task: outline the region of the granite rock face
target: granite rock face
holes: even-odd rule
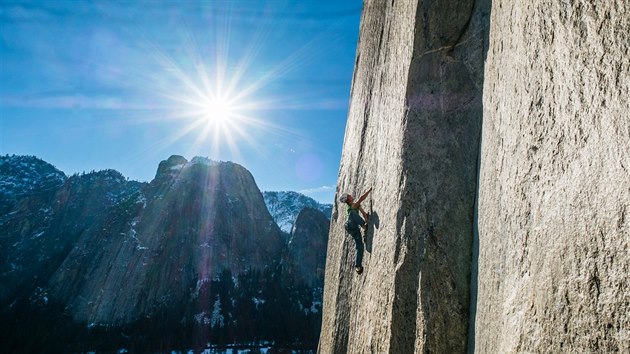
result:
[[[274,342],[280,346],[315,349],[321,325],[323,274],[329,221],[319,210],[307,209],[298,218],[290,245],[271,217],[252,175],[242,166],[229,162],[216,162],[198,156],[189,161],[180,156],[172,156],[160,164],[154,180],[149,183],[130,181],[116,171],[108,170],[67,177],[51,165],[34,157],[0,155],[0,255],[0,352],[84,352],[92,350],[113,351],[124,347],[133,352],[161,352],[175,348],[205,348],[209,342],[218,345]]]
[[[551,352],[557,353],[630,352],[630,259],[628,255],[630,231],[630,3],[625,0],[597,1],[544,1],[522,2],[494,0],[492,10],[492,24],[484,87],[484,114],[479,201],[479,283],[475,341],[475,350],[480,353]]]
[[[325,267],[329,228],[330,222],[324,213],[317,209],[306,207],[301,210],[298,215],[292,228],[288,245],[288,256],[292,265],[293,270],[299,278],[304,280],[310,287],[318,287],[321,291],[324,283]]]
[[[0,305],[7,305],[22,297],[28,297],[36,287],[44,287],[46,280],[50,278],[64,258],[69,254],[82,234],[90,234],[107,219],[108,211],[121,200],[137,192],[142,187],[141,183],[128,181],[117,171],[107,170],[68,177],[61,185],[58,178],[43,184],[38,182],[50,175],[49,169],[37,168],[47,164],[40,160],[27,162],[4,160],[4,165],[20,166],[25,165],[38,166],[34,169],[40,171],[29,175],[29,188],[22,189],[21,193],[15,193],[13,198],[8,198],[10,208],[8,212],[0,216],[0,250],[3,256],[0,266],[0,280],[3,285],[0,291]],[[9,174],[0,177],[4,182],[14,180]],[[61,171],[53,174],[60,175]]]
[[[372,215],[366,238],[363,275],[354,273],[354,243],[344,230],[345,207],[336,201],[333,210],[329,240],[324,297],[324,314],[319,346],[319,353],[453,353],[465,351],[469,311],[469,285],[482,105],[483,66],[488,31],[489,1],[364,1],[352,89],[350,108],[339,175],[337,195],[347,192],[357,196],[373,186],[372,196],[362,204]]]
[[[251,174],[241,166],[230,162],[194,161],[189,162],[182,157],[173,156],[160,164],[156,177],[145,189],[127,197],[107,210],[107,217],[97,222],[90,222],[88,232],[82,232],[49,283],[52,297],[66,304],[68,311],[77,322],[116,324],[128,323],[142,315],[150,315],[160,308],[178,306],[189,299],[191,292],[214,279],[226,269],[237,275],[249,269],[262,269],[271,265],[284,246],[278,227],[274,224]],[[91,276],[86,278],[82,274],[87,271]],[[105,213],[89,213],[85,215],[100,215]],[[84,221],[88,216],[79,218]]]

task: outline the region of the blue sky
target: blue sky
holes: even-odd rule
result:
[[[0,2],[0,154],[34,154],[68,174],[112,168],[133,180],[151,181],[160,162],[175,153],[186,157],[201,156],[240,163],[252,172],[261,190],[298,190],[323,202],[333,201],[346,122],[362,0],[328,1],[246,1],[11,1]]]

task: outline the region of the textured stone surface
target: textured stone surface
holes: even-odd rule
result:
[[[479,211],[479,287],[476,326],[476,353],[593,353],[630,352],[630,294],[628,245],[630,236],[630,3],[626,0],[594,1],[543,1],[521,2],[495,0],[492,9],[491,45],[485,70],[484,105]]]
[[[30,296],[35,287],[45,287],[47,282],[73,247],[82,234],[92,234],[107,218],[108,212],[120,199],[124,199],[137,192],[144,184],[126,180],[121,174],[113,170],[106,170],[87,174],[70,176],[61,186],[57,180],[41,184],[42,179],[32,175],[28,179],[32,184],[10,203],[11,207],[9,212],[0,216],[0,249],[3,259],[0,265],[0,281],[3,285],[0,291],[0,306],[9,305],[18,299]],[[13,179],[3,175],[0,179],[4,181]],[[50,175],[48,171],[39,177]],[[38,165],[47,164],[40,160]],[[40,172],[48,170],[39,168]]]
[[[144,191],[117,205],[109,211],[105,220],[90,226],[89,232],[83,232],[50,281],[51,295],[63,302],[76,321],[113,324],[128,323],[142,315],[152,314],[154,310],[166,307],[174,308],[189,301],[191,291],[216,277],[226,268],[236,275],[250,269],[260,270],[271,265],[281,252],[284,245],[279,228],[274,224],[251,174],[242,166],[228,162],[188,163],[183,157],[173,156],[160,164],[156,177]]]
[[[320,211],[307,208],[299,216],[289,245],[273,221],[252,176],[244,167],[228,162],[215,162],[198,156],[189,161],[178,155],[161,162],[155,178],[151,183],[131,182],[114,169],[67,177],[51,165],[34,157],[0,156],[0,255],[0,352],[56,352],[115,351],[122,347],[134,352],[161,352],[175,348],[206,348],[207,344],[261,343],[272,342],[280,346],[316,349],[321,323],[324,267],[329,221]]]
[[[338,195],[346,191],[356,196],[373,186],[373,194],[363,204],[372,214],[364,261],[365,273],[359,277],[353,270],[354,244],[344,231],[345,209],[337,200],[333,210],[327,260],[323,322],[319,348],[319,353],[453,353],[465,351],[468,317],[469,283],[478,154],[482,112],[481,99],[484,54],[486,46],[489,1],[368,1],[364,3],[351,98],[338,184]]]
[[[300,211],[291,230],[291,234],[288,245],[288,254],[293,270],[298,278],[303,279],[310,287],[317,287],[321,292],[324,281],[326,256],[330,222],[324,213],[317,209],[306,207]]]

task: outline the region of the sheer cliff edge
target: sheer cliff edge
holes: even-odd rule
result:
[[[627,1],[517,2],[494,0],[444,1],[364,1],[364,5],[337,192],[358,195],[373,186],[373,191],[362,206],[372,214],[365,239],[364,274],[354,273],[354,244],[344,229],[345,209],[337,200],[331,218],[319,353],[407,353],[628,352],[630,317],[629,283],[630,195],[630,5]]]
[[[323,323],[319,347],[320,353],[364,352],[369,353],[465,352],[469,312],[469,297],[474,215],[482,113],[483,62],[487,46],[489,1],[420,2],[408,1],[366,1],[363,9],[350,106],[339,175],[338,194],[345,192],[358,195],[373,186],[373,192],[362,206],[371,213],[370,226],[366,235],[365,272],[359,276],[355,273],[352,261],[354,248],[344,230],[345,210],[337,201],[333,211],[329,243],[325,287]]]

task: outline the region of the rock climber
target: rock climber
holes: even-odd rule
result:
[[[355,201],[351,194],[345,193],[340,196],[339,201],[347,205],[347,218],[345,226],[346,231],[351,235],[354,240],[356,249],[355,264],[355,271],[360,275],[363,271],[362,261],[364,248],[364,245],[361,234],[360,227],[367,233],[369,216],[361,206],[361,202],[365,199],[372,190],[371,188],[362,195],[359,199]],[[359,212],[362,214],[363,218],[359,216]]]

